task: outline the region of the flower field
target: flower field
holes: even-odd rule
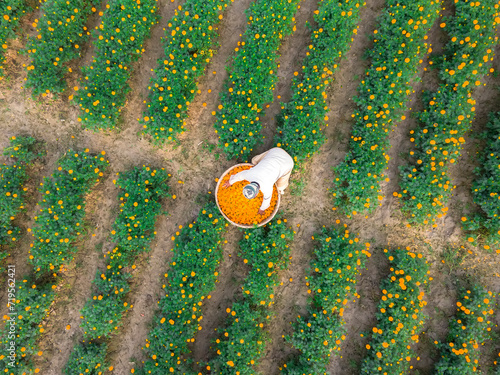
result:
[[[169,21],[163,42],[165,46],[164,61],[159,61],[159,65],[155,71],[155,78],[148,87],[149,91],[149,103],[143,115],[144,133],[150,135],[154,144],[177,140],[178,134],[184,133],[184,122],[188,114],[187,108],[198,92],[197,88],[198,80],[203,74],[214,53],[217,46],[217,22],[223,18],[222,12],[230,5],[230,0],[220,1],[205,1],[193,0],[186,2],[176,10],[175,16]]]
[[[0,306],[0,374],[185,375],[348,375],[497,374],[500,370],[499,314],[500,290],[500,109],[500,0],[310,0],[110,0],[106,1],[8,0],[0,2]],[[250,201],[241,192],[247,180],[225,187],[231,168],[273,147],[282,147],[296,162],[283,195],[275,189],[269,209],[259,216],[262,192]],[[252,166],[232,168],[232,175]]]
[[[291,34],[294,30],[294,15],[297,9],[298,0],[280,0],[264,1],[258,0],[252,4],[246,13],[249,24],[241,43],[241,48],[237,47],[236,55],[229,68],[230,72],[220,96],[221,103],[218,108],[215,125],[216,131],[219,136],[219,146],[229,158],[240,158],[245,161],[259,142],[259,136],[262,125],[260,119],[264,114],[264,105],[273,100],[272,92],[277,80],[277,51],[283,38]]]
[[[150,29],[158,20],[156,4],[158,0],[145,0],[141,1],[125,0],[117,0],[108,2],[96,34],[95,53],[92,64],[82,68],[83,79],[77,90],[75,101],[80,105],[81,113],[79,119],[85,127],[92,129],[109,129],[115,127],[120,116],[121,108],[125,105],[126,95],[130,89],[127,83],[130,76],[131,62],[137,59],[144,50],[142,46],[149,33]]]
[[[97,292],[85,305],[81,312],[81,326],[84,331],[83,342],[75,347],[65,370],[67,374],[78,373],[88,373],[95,368],[96,351],[100,353],[105,353],[107,344],[97,341],[108,337],[121,324],[122,316],[130,307],[125,300],[126,294],[131,290],[127,281],[133,274],[124,270],[136,268],[134,261],[138,254],[149,250],[148,246],[155,236],[154,226],[156,217],[161,213],[161,206],[159,200],[168,196],[167,173],[162,169],[154,169],[146,165],[141,168],[135,168],[125,173],[114,181],[121,189],[119,196],[120,204],[120,213],[115,222],[111,235],[116,246],[104,256],[108,261],[105,270],[97,273],[93,282]],[[91,345],[93,350],[84,351]]]
[[[439,15],[441,1],[430,0],[426,2],[390,2],[380,18],[378,29],[374,31],[374,48],[367,52],[372,63],[358,89],[358,96],[355,100],[359,110],[352,115],[356,120],[350,142],[350,150],[346,156],[344,162],[335,167],[336,176],[334,183],[334,204],[341,207],[346,215],[367,212],[372,212],[383,198],[379,185],[387,178],[384,174],[389,158],[387,153],[389,148],[388,133],[398,122],[405,119],[405,113],[408,108],[406,103],[413,92],[411,83],[417,78],[418,68],[422,61],[423,55],[429,51],[425,36]]]
[[[485,75],[489,73],[493,56],[493,46],[499,42],[495,33],[499,18],[498,1],[485,2],[482,7],[476,6],[475,2],[461,1],[456,3],[456,14],[454,18],[445,21],[443,26],[451,38],[437,64],[442,83],[436,93],[425,95],[426,110],[418,115],[423,127],[411,132],[411,141],[415,143],[415,150],[410,152],[410,156],[415,162],[401,167],[402,177],[400,185],[403,199],[403,212],[411,216],[411,221],[426,224],[446,214],[448,201],[454,188],[448,173],[449,165],[455,163],[460,156],[465,134],[469,130],[475,114],[474,88],[480,85]],[[472,18],[475,27],[466,26]]]
[[[0,20],[0,46],[1,44],[0,53],[0,80],[3,76],[4,72],[3,73],[4,68],[2,64],[5,60],[4,54],[8,47],[8,39],[12,38],[14,37],[14,33],[19,23],[19,18],[25,13],[25,9],[26,5],[24,0],[18,0],[20,1],[3,2],[0,5],[0,13],[2,14],[2,18]]]
[[[28,178],[27,169],[30,164],[37,158],[42,156],[43,152],[36,154],[32,151],[36,145],[36,139],[32,137],[17,137],[13,136],[10,140],[10,145],[4,150],[3,154],[9,158],[14,164],[5,164],[0,167],[0,175],[2,183],[0,186],[0,206],[2,210],[0,214],[0,244],[14,244],[22,231],[11,224],[20,210],[24,209],[23,197],[27,189],[24,185]],[[10,254],[3,252],[0,255],[0,262]],[[4,269],[0,263],[0,273]]]

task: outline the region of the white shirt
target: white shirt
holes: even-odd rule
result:
[[[257,165],[247,170],[242,171],[230,177],[229,184],[231,185],[237,182],[245,180],[251,182],[257,182],[259,185],[264,197],[260,210],[266,210],[270,205],[274,183],[280,178],[292,170],[294,165],[293,159],[287,152],[280,148],[276,147],[271,149],[270,149]]]

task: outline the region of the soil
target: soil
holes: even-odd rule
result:
[[[221,46],[198,85],[199,93],[190,106],[186,129],[179,144],[156,149],[140,134],[141,126],[137,120],[145,106],[148,85],[157,61],[163,54],[161,40],[166,23],[181,2],[160,0],[161,21],[153,29],[144,47],[146,52],[133,66],[134,73],[129,83],[132,89],[118,130],[96,133],[82,129],[78,122],[78,109],[67,100],[79,80],[78,67],[90,63],[93,51],[91,41],[83,46],[81,59],[71,62],[72,71],[67,77],[69,89],[58,98],[51,96],[32,100],[30,91],[22,87],[27,73],[22,64],[28,64],[28,57],[18,53],[34,30],[31,24],[40,15],[37,10],[23,17],[18,39],[8,41],[6,77],[0,81],[0,148],[4,148],[12,135],[29,134],[45,142],[47,156],[30,169],[25,211],[15,220],[24,232],[7,262],[15,265],[18,277],[30,274],[31,268],[26,262],[32,237],[26,230],[33,226],[40,198],[37,188],[44,177],[49,177],[58,159],[70,148],[89,148],[95,153],[105,150],[110,160],[110,170],[86,198],[86,234],[75,246],[75,259],[66,267],[59,280],[57,297],[44,324],[45,332],[38,343],[44,354],[35,360],[43,375],[60,375],[72,349],[82,338],[79,312],[92,293],[91,283],[97,270],[105,266],[102,254],[114,246],[108,239],[113,220],[118,211],[117,190],[112,181],[116,173],[144,164],[165,168],[172,176],[170,181],[171,191],[177,198],[163,201],[163,209],[169,213],[158,217],[156,226],[157,236],[151,245],[151,251],[137,260],[127,301],[133,306],[109,341],[108,360],[115,374],[126,374],[146,359],[142,351],[161,292],[161,277],[167,271],[173,245],[171,238],[180,227],[194,220],[205,196],[214,192],[216,178],[232,165],[216,147],[218,138],[214,131],[212,113],[219,104],[218,96],[228,72],[224,69],[246,28],[245,10],[252,1],[244,0],[232,3],[219,27]],[[359,30],[328,91],[329,126],[324,129],[327,139],[321,150],[292,175],[292,183],[280,202],[284,215],[297,233],[291,247],[292,258],[288,270],[282,272],[273,312],[274,318],[268,329],[271,340],[258,370],[267,375],[278,374],[280,366],[295,352],[284,340],[298,314],[305,314],[308,301],[305,281],[314,246],[311,236],[325,226],[343,222],[364,242],[370,243],[373,254],[358,281],[359,299],[349,302],[344,316],[348,333],[338,356],[332,356],[328,372],[333,375],[357,374],[366,350],[370,329],[377,324],[374,315],[381,293],[378,286],[389,270],[382,248],[407,247],[425,255],[430,265],[433,280],[426,295],[428,320],[420,343],[415,347],[421,360],[412,362],[414,374],[430,374],[438,355],[430,343],[446,338],[448,319],[454,315],[457,291],[467,277],[480,282],[495,293],[500,292],[500,256],[468,244],[461,231],[460,218],[474,209],[470,192],[473,171],[477,163],[474,155],[484,144],[468,136],[461,157],[450,171],[455,188],[448,215],[438,220],[435,227],[409,227],[399,209],[399,203],[392,193],[398,190],[398,166],[404,162],[404,154],[411,146],[408,138],[409,130],[419,126],[410,115],[390,133],[391,144],[388,182],[383,185],[384,201],[373,215],[347,218],[332,208],[330,188],[334,177],[332,168],[344,159],[353,122],[351,116],[356,107],[353,101],[360,78],[370,62],[363,58],[363,52],[371,46],[371,35],[376,26],[376,18],[384,6],[384,0],[367,0]],[[248,270],[238,255],[238,242],[243,234],[232,226],[225,235],[224,256],[219,271],[220,281],[203,308],[202,328],[191,348],[195,362],[208,360],[213,354],[210,344],[225,321],[225,309],[239,298],[240,286]],[[258,154],[271,146],[281,102],[291,98],[290,84],[293,73],[300,70],[310,34],[304,22],[312,22],[312,12],[318,7],[315,1],[303,1],[296,16],[297,32],[285,39],[279,51],[278,84],[263,120],[263,142],[253,153]],[[498,109],[500,78],[493,73],[474,93],[478,108],[471,135],[484,130],[488,113]],[[436,73],[428,69],[426,58],[409,105],[413,111],[421,109],[421,89],[435,89],[438,83]],[[435,25],[428,37],[434,51],[439,51],[446,42],[446,35]],[[487,343],[482,368],[491,367],[494,353],[500,350],[499,344]],[[89,21],[89,28],[95,27],[100,20],[95,14]],[[0,314],[6,313],[4,294],[0,298]],[[457,253],[455,259],[444,256],[450,248]],[[494,62],[495,72],[500,71],[500,62],[497,57]],[[446,4],[445,14],[453,10]],[[494,322],[500,323],[498,311]]]

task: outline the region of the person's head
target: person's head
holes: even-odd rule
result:
[[[243,194],[247,199],[251,199],[255,198],[258,194],[260,186],[259,185],[257,182],[250,182],[252,183],[246,185],[243,189]]]

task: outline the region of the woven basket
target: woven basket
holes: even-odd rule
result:
[[[217,206],[224,218],[232,224],[238,227],[247,229],[254,228],[254,225],[249,225],[239,224],[234,222],[227,217],[221,209],[218,200],[218,193],[219,187],[224,177],[232,170],[237,167],[242,166],[255,166],[250,163],[240,163],[242,164],[237,164],[231,167],[224,172],[219,179],[215,191],[215,198]],[[279,208],[281,195],[278,191],[278,196],[276,205],[271,215],[261,222],[255,225],[258,227],[262,226],[268,223],[276,214]],[[273,189],[277,189],[276,183]]]

